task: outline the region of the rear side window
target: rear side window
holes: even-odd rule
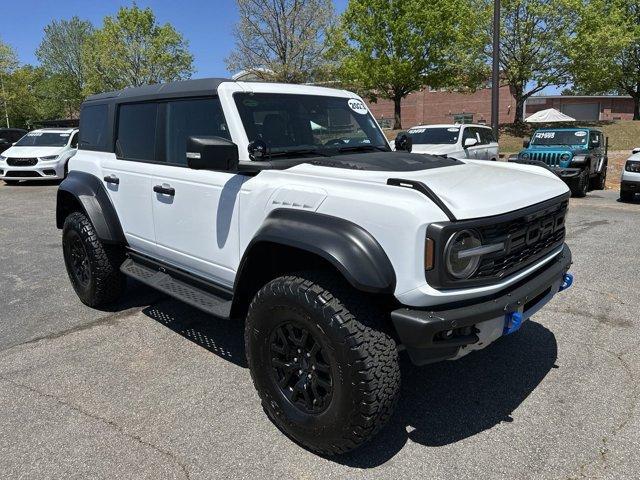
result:
[[[80,138],[79,145],[81,149],[94,150],[107,150],[109,141],[107,129],[108,121],[108,105],[98,105],[86,106],[81,109],[80,120]]]
[[[116,153],[119,158],[144,161],[156,161],[156,156],[155,152],[158,106],[156,103],[143,103],[139,104],[126,104],[119,106],[118,115],[116,143]]]
[[[230,139],[229,133],[219,99],[215,98],[206,98],[198,99],[171,101],[167,103],[166,118],[166,161],[172,164],[187,165],[186,152],[188,136],[215,136]]]
[[[492,130],[486,128],[482,128],[478,130],[480,131],[481,142],[483,144],[488,144],[496,142]]]

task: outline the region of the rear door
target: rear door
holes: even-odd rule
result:
[[[116,154],[101,154],[102,179],[116,210],[126,238],[129,244],[133,249],[142,253],[155,254],[155,235],[152,210],[152,179],[154,164],[157,160],[156,144],[158,113],[158,104],[152,103],[120,104],[116,113]],[[83,120],[80,142],[84,141],[85,129]]]
[[[227,286],[232,286],[239,259],[238,224],[238,196],[245,177],[234,173],[190,169],[187,165],[186,146],[188,136],[215,136],[231,139],[218,97],[208,97],[166,101],[162,108],[162,136],[160,146],[165,161],[155,168],[152,184],[149,188],[157,187],[152,196],[158,254],[169,263]]]

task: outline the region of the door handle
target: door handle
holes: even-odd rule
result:
[[[106,176],[102,179],[107,183],[116,184],[116,186],[120,182],[119,178],[114,175],[108,175],[110,176]]]
[[[153,186],[153,191],[160,194],[171,196],[175,196],[175,189],[169,186],[157,185]]]

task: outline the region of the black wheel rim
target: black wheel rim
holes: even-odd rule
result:
[[[327,409],[331,400],[334,385],[330,366],[327,360],[326,353],[321,344],[306,328],[289,323],[283,323],[272,332],[270,340],[271,367],[274,379],[281,392],[291,404],[303,412],[309,414],[318,414]]]
[[[91,273],[90,274],[89,258],[81,239],[76,233],[68,240],[66,245],[67,249],[67,258],[70,269],[74,278],[81,286],[85,287],[89,284]]]

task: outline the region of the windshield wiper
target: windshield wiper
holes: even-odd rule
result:
[[[338,149],[339,152],[360,151],[370,151],[372,150],[388,152],[390,150],[387,148],[382,146],[366,145],[359,145],[357,146],[350,146],[342,147]]]

